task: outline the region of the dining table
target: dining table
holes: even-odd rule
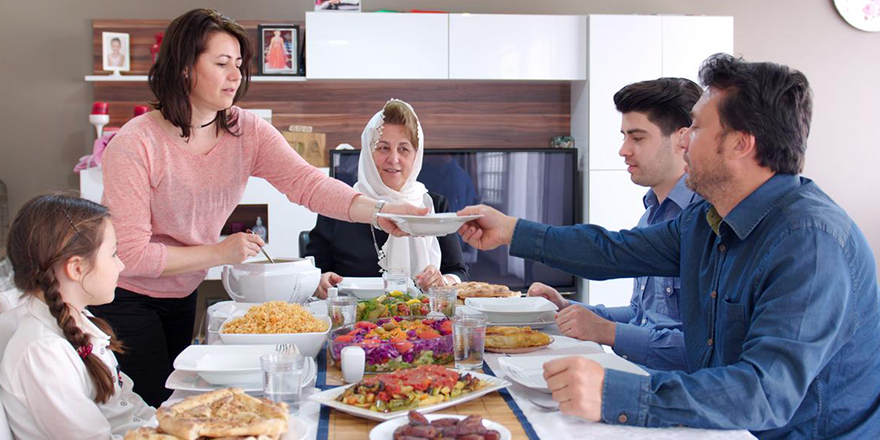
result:
[[[484,396],[481,403],[472,401],[439,411],[438,413],[464,413],[468,410],[481,412],[483,416],[490,419],[496,414],[499,422],[512,431],[512,440],[527,440],[549,439],[556,440],[609,439],[646,440],[669,439],[692,440],[743,440],[756,438],[748,430],[719,430],[684,427],[648,428],[590,422],[578,417],[562,414],[549,394],[523,386],[511,380],[510,386],[497,392]],[[308,397],[323,391],[342,385],[339,367],[328,357],[326,348],[317,358],[318,373],[310,383],[304,384],[300,404],[290,412],[305,428],[301,439],[286,437],[282,440],[356,440],[369,438],[369,430],[379,422],[356,418],[321,405]],[[482,372],[500,378],[505,378],[504,370],[499,366],[499,359],[506,356],[580,355],[613,351],[609,347],[564,336],[554,323],[538,329],[554,338],[548,347],[530,353],[512,354],[485,353]],[[162,406],[169,404],[199,393],[191,391],[174,390],[173,394]],[[317,314],[326,314],[326,301],[309,302],[308,309]]]

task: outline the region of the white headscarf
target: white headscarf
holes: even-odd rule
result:
[[[372,155],[382,134],[384,123],[384,108],[371,118],[362,134],[358,173],[358,180],[354,186],[356,190],[372,198],[389,202],[404,201],[419,207],[427,207],[434,213],[433,202],[424,185],[416,180],[422,167],[423,153],[425,146],[422,128],[416,115],[418,144],[411,172],[400,191],[396,191],[388,187],[382,180]],[[437,237],[395,237],[390,235],[382,248],[386,256],[386,260],[380,260],[379,265],[384,269],[406,269],[412,278],[430,264],[439,269],[441,258],[439,243]],[[415,112],[408,103],[399,100],[391,99],[405,105],[415,117]]]

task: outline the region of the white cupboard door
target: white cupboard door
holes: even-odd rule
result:
[[[648,190],[631,182],[628,171],[602,171],[590,170],[589,175],[589,223],[601,226],[611,231],[634,228],[644,212],[643,197]],[[602,303],[609,307],[628,305],[632,292],[632,278],[601,281],[588,281],[590,305]]]
[[[632,183],[628,172],[615,170],[589,170],[589,208],[588,215],[589,223],[601,226],[611,231],[635,228],[644,211],[643,198],[648,189]]]
[[[587,33],[586,32],[586,16],[449,14],[449,78],[454,79],[546,80],[586,80]]]
[[[620,129],[621,118],[613,103],[613,96],[619,89],[633,82],[655,79],[661,76],[661,22],[659,16],[609,15],[589,15],[589,50],[588,54],[589,90],[589,169],[625,170],[625,165],[617,154],[622,140]]]
[[[711,55],[721,52],[733,55],[734,32],[733,23],[733,17],[680,16],[663,16],[662,21],[662,75],[668,77],[678,77],[687,78],[699,83],[698,76],[699,68],[703,61]]]
[[[306,17],[307,37],[306,42],[307,77],[311,79],[448,79],[448,14],[339,13],[319,12],[307,12]]]

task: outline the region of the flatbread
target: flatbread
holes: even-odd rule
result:
[[[517,297],[521,296],[521,292],[516,291],[512,291],[506,286],[474,281],[464,282],[453,285],[457,290],[459,298],[499,297]]]
[[[537,350],[545,347],[552,343],[553,338],[546,334],[534,330],[529,327],[494,326],[486,328],[485,347],[486,351],[505,353],[524,353]]]
[[[185,440],[195,440],[205,436],[211,438],[261,436],[277,437],[288,431],[288,406],[284,403],[275,403],[268,400],[251,397],[238,388],[226,388],[187,398],[171,406],[161,408],[156,412],[160,430]]]
[[[124,440],[182,440],[178,437],[163,433],[156,428],[142,428],[130,431],[125,435]],[[275,436],[260,435],[258,436],[247,436],[219,437],[215,438],[203,437],[200,439],[223,440],[278,440],[279,437]]]

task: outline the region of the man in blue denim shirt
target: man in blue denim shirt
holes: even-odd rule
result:
[[[694,108],[694,121],[683,141],[690,173],[686,183],[706,199],[685,209],[678,218],[646,228],[613,233],[594,225],[551,227],[509,217],[484,206],[467,208],[460,213],[480,213],[486,216],[461,227],[462,238],[482,250],[510,242],[510,253],[595,279],[651,275],[680,276],[682,285],[682,317],[690,373],[654,371],[643,377],[606,369],[584,358],[565,358],[546,363],[544,375],[562,412],[608,423],[658,427],[682,424],[701,428],[748,429],[760,438],[834,439],[876,439],[880,430],[880,298],[874,258],[863,234],[849,216],[811,181],[801,176],[812,110],[808,81],[801,73],[773,63],[749,63],[721,54],[709,58],[700,69],[701,81],[709,88]]]
[[[630,84],[619,90],[613,97],[616,109],[621,113],[621,132],[624,138],[618,154],[624,158],[633,183],[650,188],[643,200],[646,211],[638,222],[638,227],[645,227],[677,217],[690,203],[703,200],[685,185],[685,164],[679,140],[691,124],[691,110],[703,92],[695,82],[682,78],[660,78]],[[576,307],[568,307],[573,303],[565,299],[552,287],[536,282],[528,290],[529,296],[542,296],[555,303],[560,310],[556,321],[564,335],[583,340],[593,341],[611,346],[616,353],[627,359],[654,369],[671,370],[687,370],[687,363],[684,339],[679,312],[680,280],[676,277],[640,277],[635,279],[630,305],[623,307],[588,306],[575,302]]]

